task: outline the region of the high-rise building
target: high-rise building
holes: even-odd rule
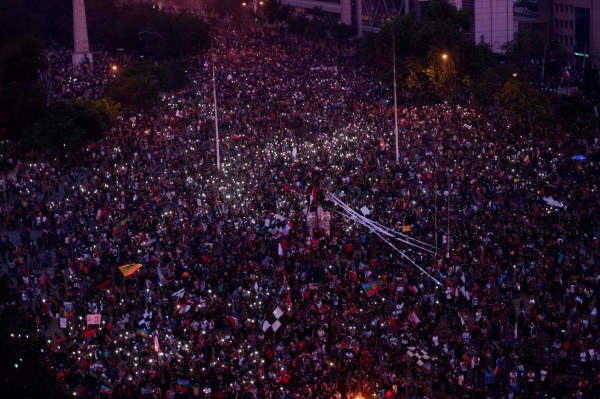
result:
[[[468,2],[465,1],[460,5],[466,8],[472,8],[474,17],[473,32],[474,40],[478,42],[483,42],[489,44],[494,52],[502,52],[502,48],[504,44],[512,40],[514,36],[513,0],[475,0]]]
[[[548,0],[549,5],[548,10],[548,30],[549,38],[557,41],[573,58],[573,63],[581,67],[587,65],[600,66],[600,2],[597,0]]]
[[[502,52],[504,44],[512,40],[518,31],[525,28],[538,30],[547,41],[556,40],[573,58],[574,64],[590,63],[600,67],[600,0],[447,0],[459,9],[472,9],[473,16],[471,36],[474,41],[489,43],[495,52]],[[316,8],[321,13],[328,14],[336,18],[342,23],[356,27],[359,35],[369,32],[376,33],[385,22],[399,15],[406,15],[411,11],[420,16],[420,5],[431,0],[280,0],[282,4],[290,6],[293,12],[311,16]],[[203,1],[195,0],[117,0],[120,4],[133,3],[152,3],[167,9],[201,11]],[[250,3],[261,0],[246,0]]]

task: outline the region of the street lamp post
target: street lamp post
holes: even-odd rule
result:
[[[213,87],[214,109],[215,128],[216,146],[216,157],[217,169],[219,172],[221,168],[220,165],[220,151],[219,134],[218,117],[217,94],[216,89],[215,68],[215,64],[213,43],[212,36],[211,39],[211,45],[212,75]]]
[[[395,137],[395,148],[396,162],[399,163],[399,149],[398,126],[398,116],[397,93],[397,80],[396,73],[395,38],[395,30],[393,30],[393,49],[392,47],[393,55],[393,75],[394,103],[394,119],[395,123],[394,127]]]

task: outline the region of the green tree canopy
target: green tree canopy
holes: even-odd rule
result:
[[[10,40],[3,45],[0,50],[0,132],[2,139],[18,139],[24,127],[39,117],[44,111],[46,104],[46,91],[38,82],[38,72],[44,69],[46,65],[41,56],[41,42],[32,34]]]
[[[446,0],[434,0],[423,4],[423,18],[419,23],[413,14],[398,17],[383,26],[376,39],[376,56],[386,64],[391,64],[393,47],[395,48],[397,68],[399,72],[399,80],[404,82],[407,87],[414,90],[424,90],[441,97],[445,97],[449,94],[458,92],[462,86],[480,76],[493,59],[490,47],[484,44],[475,44],[468,34],[472,16],[469,11],[459,10]]]
[[[139,108],[147,106],[158,98],[159,93],[177,89],[183,86],[186,82],[185,67],[181,64],[176,62],[160,63],[144,62],[131,64],[118,74],[117,78],[108,84],[106,90],[106,95],[110,98],[128,108]]]
[[[515,127],[532,132],[537,129],[542,128],[547,126],[549,122],[550,112],[548,97],[542,92],[534,87],[527,81],[518,76],[507,80],[502,87],[501,91],[497,95],[496,100]]]
[[[64,393],[60,391],[56,383],[55,372],[48,356],[49,350],[43,336],[37,331],[32,314],[25,311],[23,307],[19,306],[20,299],[14,293],[14,289],[10,288],[11,282],[6,274],[0,280],[0,350],[2,354],[2,361],[0,361],[0,385],[3,397],[31,399],[35,398],[46,399],[64,397]]]
[[[45,116],[37,122],[25,128],[22,143],[23,148],[27,150],[36,150],[57,147],[76,147],[87,141],[100,138],[111,127],[118,110],[117,106],[107,100],[81,100],[74,102],[63,102],[52,105]]]
[[[112,0],[88,0],[87,4],[88,26],[91,45],[110,50],[124,49],[139,52],[155,59],[174,58],[190,54],[196,54],[209,48],[210,40],[208,24],[198,17],[186,12],[174,14],[165,12],[154,6],[148,4],[128,6],[117,8]]]
[[[552,121],[558,129],[578,137],[591,136],[594,132],[594,128],[596,121],[594,119],[593,103],[577,94],[567,96],[565,95],[555,95],[551,97],[552,113]]]

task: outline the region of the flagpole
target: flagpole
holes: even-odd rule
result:
[[[216,157],[217,169],[219,172],[221,168],[220,165],[220,151],[219,132],[218,119],[217,96],[216,88],[215,69],[215,65],[213,43],[212,34],[211,37],[211,48],[212,70],[213,91],[214,105],[215,132],[216,142]]]
[[[396,73],[395,38],[395,32],[394,25],[392,25],[393,50],[393,72],[394,102],[394,117],[395,123],[394,127],[395,137],[395,148],[396,162],[399,163],[399,150],[398,127],[398,119],[397,96],[397,80]]]

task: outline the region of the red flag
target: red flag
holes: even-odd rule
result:
[[[290,309],[292,305],[290,292],[288,288],[288,290],[286,298],[286,305],[288,309]]]
[[[232,329],[237,330],[238,326],[238,319],[235,317],[230,315],[229,317],[228,315],[228,320],[230,324]]]
[[[418,288],[416,286],[412,285],[408,286],[408,288],[409,292],[413,294],[413,295],[417,295],[418,291]]]
[[[87,338],[95,336],[96,330],[87,330],[89,331],[84,331],[83,336],[85,338]]]
[[[350,274],[350,276],[353,282],[357,284],[359,283],[359,280],[357,275],[355,271],[351,271]]]

